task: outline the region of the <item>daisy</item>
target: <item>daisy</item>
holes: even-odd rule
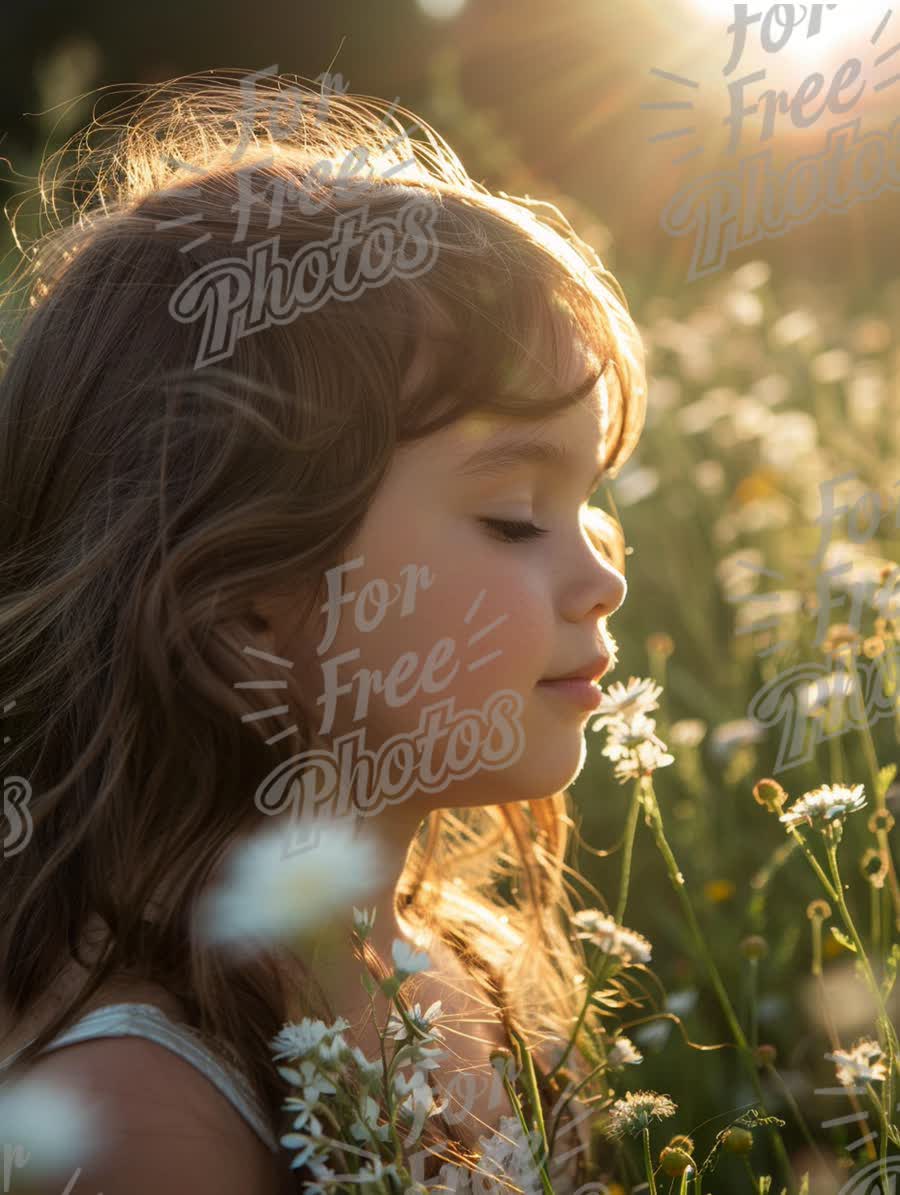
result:
[[[418,1002],[413,1005],[412,1009],[407,1011],[407,1016],[414,1025],[432,1038],[443,1039],[444,1035],[442,1030],[436,1024],[442,1013],[442,1001],[438,1000],[431,1004],[427,1010],[423,1013]],[[406,1037],[409,1031],[407,1025],[401,1017],[392,1014],[389,1019],[386,1030],[387,1034],[394,1038],[401,1039]]]
[[[646,964],[651,960],[652,944],[640,934],[616,923],[612,917],[601,913],[599,909],[585,909],[574,913],[571,920],[580,929],[576,934],[577,938],[587,940],[606,954],[622,958],[627,964],[633,960]]]
[[[837,1064],[836,1073],[839,1082],[846,1086],[853,1086],[858,1082],[883,1081],[888,1077],[883,1052],[877,1041],[867,1038],[862,1038],[857,1041],[849,1051],[836,1051],[825,1056]]]
[[[690,748],[699,746],[707,732],[707,724],[699,719],[689,718],[679,720],[671,725],[668,738],[676,746]]]
[[[753,719],[742,718],[723,723],[714,730],[711,737],[711,742],[714,752],[721,757],[729,755],[741,747],[752,745],[762,740],[765,736],[765,728]]]
[[[353,915],[354,927],[359,936],[364,940],[369,936],[374,924],[376,913],[376,908],[366,909],[361,910],[353,906]]]
[[[656,684],[650,678],[637,678],[632,675],[626,685],[614,681],[602,695],[602,701],[592,724],[592,729],[598,731],[610,718],[627,717],[637,714],[645,714],[658,707],[658,698],[662,692],[662,687]]]
[[[847,813],[858,811],[865,807],[864,785],[824,784],[802,795],[785,813],[780,815],[779,820],[791,829],[805,822],[817,829],[825,829],[835,822],[841,823]]]
[[[305,1104],[313,1108],[320,1100],[323,1094],[336,1094],[338,1089],[324,1076],[313,1061],[307,1059],[301,1063],[299,1068],[279,1067],[278,1070],[282,1077],[294,1085],[302,1088],[303,1093],[302,1098]]]
[[[627,1092],[623,1099],[616,1100],[610,1109],[607,1133],[612,1139],[620,1139],[627,1135],[636,1135],[649,1126],[652,1120],[669,1118],[677,1111],[677,1105],[666,1096],[648,1091]]]
[[[320,1046],[333,1035],[349,1028],[351,1024],[344,1018],[339,1016],[330,1028],[321,1020],[304,1017],[301,1022],[287,1023],[269,1043],[275,1059],[286,1058],[297,1059],[318,1053]]]
[[[817,716],[831,709],[833,703],[838,706],[855,692],[854,682],[846,672],[837,671],[798,687],[796,691],[801,713],[808,716]]]
[[[229,858],[223,886],[205,893],[199,908],[199,931],[207,942],[227,945],[240,952],[252,952],[252,941],[291,940],[333,920],[357,897],[368,892],[379,879],[380,864],[372,842],[354,839],[347,824],[321,826],[316,844],[300,853],[290,850],[291,835],[279,826],[242,841]]]
[[[284,1110],[295,1113],[295,1117],[293,1121],[293,1127],[298,1130],[304,1130],[310,1136],[320,1138],[324,1132],[321,1122],[313,1113],[312,1107],[304,1097],[288,1096],[282,1106]]]
[[[608,1053],[607,1060],[609,1066],[615,1068],[627,1065],[636,1065],[643,1061],[643,1056],[627,1036],[618,1036]]]
[[[405,1140],[405,1144],[410,1145],[420,1136],[427,1117],[439,1115],[446,1109],[448,1101],[435,1104],[433,1091],[422,1069],[415,1069],[410,1079],[398,1072],[393,1075],[393,1088],[400,1101],[397,1105],[397,1111],[406,1113],[412,1117],[413,1124]]]
[[[672,755],[660,749],[651,742],[643,742],[630,757],[619,761],[614,768],[614,776],[621,783],[651,775],[657,769],[671,764],[675,761]]]
[[[365,1141],[373,1135],[379,1139],[386,1142],[390,1139],[391,1131],[389,1123],[379,1124],[379,1105],[368,1093],[362,1100],[357,1118],[350,1127],[350,1133],[357,1141]]]
[[[479,1178],[475,1181],[478,1186],[489,1176],[499,1178],[506,1182],[488,1187],[491,1192],[508,1191],[510,1181],[526,1195],[539,1195],[542,1189],[538,1168],[534,1158],[534,1151],[540,1153],[541,1146],[537,1131],[527,1137],[516,1117],[501,1116],[497,1130],[489,1137],[480,1137]]]
[[[380,1080],[383,1075],[383,1062],[369,1060],[358,1045],[353,1045],[350,1050],[350,1055],[360,1071],[363,1081],[368,1084]]]
[[[399,938],[395,938],[392,943],[392,956],[396,972],[406,975],[428,970],[431,966],[431,961],[427,953],[414,951],[407,943]]]
[[[665,751],[665,746],[655,733],[656,722],[642,713],[636,713],[628,717],[623,716],[610,721],[607,725],[607,741],[601,753],[614,761],[627,758],[644,743],[650,743],[661,751]]]

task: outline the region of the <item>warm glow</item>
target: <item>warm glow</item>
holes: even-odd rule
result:
[[[882,0],[858,0],[852,4],[847,0],[833,4],[810,2],[800,5],[748,5],[748,19],[759,12],[760,19],[749,24],[746,33],[746,49],[741,62],[752,60],[755,67],[770,65],[774,68],[801,63],[809,70],[825,71],[830,64],[850,56],[860,57],[866,67],[876,52],[869,42],[889,8]],[[723,47],[723,62],[730,55],[734,36],[727,28],[735,21],[735,4],[718,0],[689,0],[693,7],[707,19],[720,27]],[[770,53],[761,46],[761,27],[768,19],[768,34],[771,43],[778,44],[785,35],[783,26],[774,17],[791,8],[796,17],[803,15],[782,47]],[[892,42],[889,34],[879,48],[882,52]],[[811,28],[818,12],[818,31],[810,35]],[[781,11],[770,17],[773,8]]]

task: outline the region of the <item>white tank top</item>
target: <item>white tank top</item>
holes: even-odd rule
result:
[[[101,1007],[86,1014],[45,1046],[41,1053],[95,1038],[126,1036],[137,1036],[151,1040],[179,1055],[207,1077],[244,1118],[273,1153],[280,1148],[268,1126],[266,1117],[253,1090],[242,1073],[211,1052],[197,1033],[191,1027],[171,1020],[155,1005],[143,1003],[117,1003]],[[0,1070],[10,1065],[22,1050],[18,1050],[0,1063]]]

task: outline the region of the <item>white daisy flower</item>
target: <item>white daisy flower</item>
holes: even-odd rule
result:
[[[385,1142],[391,1138],[390,1123],[379,1124],[379,1104],[367,1093],[362,1100],[357,1119],[353,1123],[350,1128],[351,1135],[358,1141],[368,1140],[372,1135]]]
[[[648,678],[638,678],[631,675],[626,686],[620,682],[613,682],[602,694],[601,704],[593,718],[592,729],[597,731],[612,718],[628,718],[637,714],[646,714],[650,711],[658,708],[658,698],[664,690]]]
[[[825,1056],[837,1064],[836,1073],[839,1082],[846,1086],[854,1086],[859,1082],[871,1082],[884,1081],[888,1076],[883,1052],[877,1041],[867,1038],[860,1038],[849,1051],[836,1051]]]
[[[797,687],[796,691],[799,709],[802,714],[809,716],[815,716],[830,710],[833,702],[840,708],[844,699],[852,695],[855,689],[854,682],[845,671],[837,671]]]
[[[607,1134],[614,1139],[620,1139],[625,1136],[638,1134],[654,1120],[668,1118],[674,1115],[678,1107],[669,1097],[649,1091],[628,1092],[624,1098],[616,1100],[609,1111]]]
[[[402,1056],[404,1064],[409,1063],[424,1071],[437,1069],[440,1065],[440,1059],[446,1057],[447,1051],[437,1047],[429,1047],[417,1042],[410,1042],[402,1046],[398,1051],[398,1056]]]
[[[318,1147],[317,1139],[305,1133],[299,1132],[294,1132],[281,1135],[280,1142],[286,1149],[298,1151],[291,1162],[290,1169],[296,1169],[306,1165],[311,1157],[315,1154]],[[319,1159],[324,1161],[324,1156]]]
[[[488,1189],[492,1191],[509,1190],[510,1181],[526,1195],[539,1195],[542,1189],[539,1171],[534,1159],[535,1154],[540,1154],[541,1146],[539,1134],[536,1129],[526,1136],[517,1117],[501,1116],[497,1130],[490,1137],[482,1136],[479,1140],[481,1151],[479,1159],[479,1171],[485,1172],[485,1177],[475,1181],[488,1182],[487,1175],[505,1180]]]
[[[361,1049],[357,1045],[353,1045],[350,1050],[350,1054],[360,1071],[364,1081],[369,1081],[381,1079],[383,1075],[384,1067],[381,1061],[372,1061],[368,1059]]]
[[[621,958],[627,963],[633,960],[646,964],[650,962],[652,953],[652,944],[640,934],[616,923],[614,919],[597,909],[586,909],[575,912],[570,920],[578,927],[577,938],[588,941],[605,953]]]
[[[359,936],[364,940],[368,937],[374,925],[376,913],[376,908],[366,909],[361,910],[353,906],[353,915],[354,927]]]
[[[672,764],[675,758],[665,750],[665,745],[655,738],[639,742],[631,752],[616,762],[614,769],[614,776],[621,783],[652,774],[657,769]]]
[[[303,1089],[303,1102],[312,1107],[320,1100],[323,1094],[336,1094],[337,1089],[318,1068],[315,1062],[305,1059],[298,1068],[284,1067],[278,1067],[279,1074],[288,1082]]]
[[[627,1036],[618,1036],[607,1054],[607,1062],[610,1067],[618,1068],[628,1065],[636,1065],[643,1061],[643,1056]]]
[[[700,719],[689,718],[676,721],[671,725],[668,736],[672,744],[679,747],[691,748],[696,747],[702,742],[707,732],[707,724]]]
[[[760,742],[765,736],[765,728],[753,719],[743,718],[724,723],[715,728],[711,736],[711,745],[715,754],[720,757],[727,756],[742,747],[747,746]]]
[[[430,969],[431,961],[427,953],[414,951],[407,943],[399,938],[395,938],[392,943],[392,956],[396,972],[406,974],[412,974]]]
[[[445,1110],[448,1101],[444,1101],[439,1104],[435,1104],[433,1092],[422,1069],[415,1069],[410,1079],[398,1072],[393,1075],[393,1087],[400,1101],[397,1105],[397,1112],[401,1111],[412,1117],[413,1124],[405,1140],[405,1144],[410,1145],[420,1136],[427,1117],[438,1115]]]
[[[331,1026],[326,1026],[322,1020],[305,1017],[299,1022],[286,1023],[269,1044],[275,1059],[286,1058],[298,1059],[311,1055],[317,1055],[321,1045],[329,1040],[334,1034],[350,1028],[349,1022],[344,1018],[339,1016]]]
[[[0,1091],[0,1125],[2,1129],[2,1141],[11,1147],[11,1164],[26,1167],[28,1178],[52,1180],[75,1165],[82,1166],[90,1155],[102,1142],[99,1112],[95,1105],[87,1103],[83,1094],[73,1088],[33,1077],[26,1077],[12,1082]]]
[[[298,1130],[304,1130],[307,1135],[320,1139],[324,1131],[320,1120],[313,1113],[313,1107],[303,1097],[289,1096],[285,1100],[282,1106],[284,1110],[295,1113],[293,1127]]]
[[[836,821],[841,822],[848,813],[859,811],[867,804],[863,784],[850,785],[840,784],[824,784],[802,795],[786,812],[780,815],[779,819],[789,829],[805,823],[816,829],[824,829]]]
[[[423,1013],[417,1001],[407,1013],[409,1020],[418,1028],[433,1038],[444,1039],[444,1032],[436,1024],[442,1014],[442,1001],[438,1000],[431,1004],[427,1010]],[[406,1037],[409,1032],[407,1025],[400,1016],[392,1014],[387,1024],[386,1033],[393,1038],[402,1039]]]
[[[372,842],[354,839],[348,826],[340,823],[321,827],[316,845],[300,853],[290,851],[291,835],[280,826],[266,831],[240,843],[227,861],[223,886],[206,892],[199,908],[199,931],[207,942],[227,945],[241,953],[252,953],[254,941],[291,940],[335,919],[357,897],[368,892],[379,881],[381,865]]]
[[[656,721],[642,713],[636,713],[628,717],[624,716],[610,721],[607,725],[607,741],[601,753],[614,761],[626,758],[643,743],[650,742],[663,751],[665,746],[655,733]]]

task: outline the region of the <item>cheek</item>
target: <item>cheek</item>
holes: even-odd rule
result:
[[[401,591],[372,630],[365,630],[365,619],[377,617],[375,602],[342,605],[337,634],[321,661],[358,649],[359,657],[338,665],[338,684],[352,684],[352,690],[338,698],[336,723],[344,732],[368,725],[379,736],[416,728],[423,709],[453,696],[455,709],[479,708],[499,690],[512,689],[527,699],[539,677],[547,672],[553,653],[553,619],[546,569],[518,554],[516,547],[490,543],[470,535],[461,539],[446,528],[445,533],[368,542],[348,558],[363,557],[363,566],[344,575],[345,593],[362,594],[367,583],[385,581],[392,596],[399,585]],[[394,684],[381,694],[363,679],[377,672],[385,682],[394,673]],[[411,653],[416,657],[410,663],[403,659]],[[320,673],[320,691],[325,682]]]
[[[397,634],[398,651],[415,650],[423,661],[441,638],[455,641],[452,660],[459,664],[452,682],[443,692],[457,696],[457,707],[481,705],[487,697],[501,689],[508,688],[527,693],[545,669],[551,649],[552,620],[545,585],[538,574],[487,553],[479,560],[471,560],[471,566],[436,578],[433,588],[420,596],[420,604],[408,629]],[[448,664],[438,674],[446,677],[453,669]]]

